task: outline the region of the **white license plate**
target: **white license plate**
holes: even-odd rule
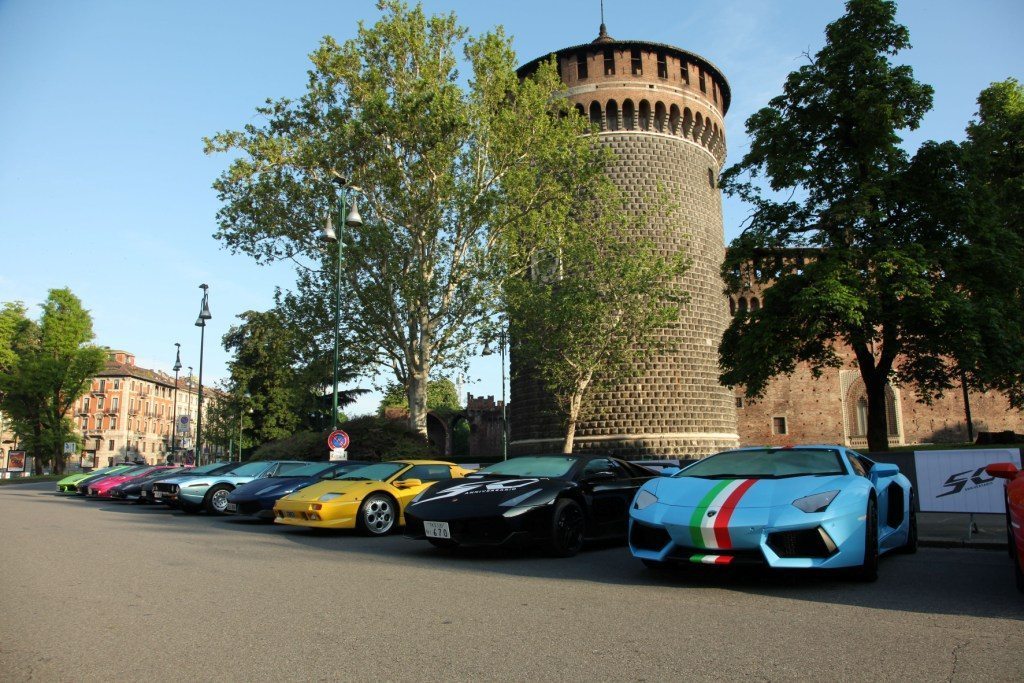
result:
[[[237,511],[237,504],[232,503],[228,503],[226,507],[226,511],[230,512],[234,512]]]
[[[162,492],[160,492],[154,491],[153,494],[154,499],[158,499],[162,498]]]
[[[424,521],[424,532],[427,537],[445,539],[451,539],[449,525],[447,522],[440,522]]]

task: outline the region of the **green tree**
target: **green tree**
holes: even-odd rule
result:
[[[19,305],[5,306],[2,318],[5,351],[10,348],[7,359],[16,358],[12,365],[0,372],[0,393],[3,397],[2,410],[12,417],[15,432],[26,446],[34,452],[36,472],[41,473],[44,458],[49,460],[55,472],[62,472],[64,464],[63,443],[80,441],[71,422],[66,416],[77,399],[88,390],[93,376],[103,368],[106,351],[89,343],[94,337],[91,318],[77,297],[68,289],[52,289],[44,303],[40,321],[36,323],[24,317],[24,308]],[[13,335],[8,334],[11,329],[17,332]]]
[[[321,266],[299,271],[293,301],[311,311],[323,310],[324,293],[332,291],[336,257],[319,249],[314,242],[325,215],[336,210],[333,177],[343,176],[362,188],[363,227],[344,235],[344,343],[373,359],[367,369],[388,368],[407,393],[410,425],[425,435],[428,379],[434,373],[461,366],[496,307],[496,284],[508,266],[496,245],[507,232],[543,230],[547,219],[570,209],[576,184],[599,172],[602,153],[581,135],[590,126],[558,95],[564,88],[552,61],[530,79],[519,81],[510,40],[500,28],[471,39],[452,14],[430,16],[397,0],[380,1],[383,17],[373,26],[360,25],[357,37],[340,45],[327,36],[313,54],[306,93],[299,99],[270,101],[258,110],[268,123],[207,138],[206,152],[229,152],[239,156],[214,185],[222,201],[217,237],[231,249],[262,261],[303,257]],[[460,46],[470,72],[464,88],[457,67]]]
[[[660,197],[650,203],[661,208],[649,213],[630,216],[623,208],[621,197],[606,180],[595,184],[590,200],[581,199],[576,211],[559,224],[528,277],[510,277],[505,287],[510,333],[520,365],[517,372],[526,371],[543,382],[564,419],[563,453],[572,453],[577,423],[589,414],[589,396],[634,374],[636,366],[663,348],[656,340],[656,331],[678,320],[686,295],[679,288],[679,279],[689,267],[685,253],[680,252],[668,258],[660,254],[652,242],[641,239],[623,239],[623,235],[649,234],[654,217],[667,211]]]
[[[287,320],[277,308],[265,312],[247,311],[240,315],[241,324],[231,327],[223,338],[224,349],[234,354],[228,365],[230,377],[223,388],[225,392],[221,407],[226,424],[224,435],[228,437],[237,431],[238,414],[243,410],[246,414],[243,438],[248,446],[284,438],[300,430],[325,428],[330,425],[331,396],[329,392],[332,370],[327,349],[320,349],[317,356],[317,343],[309,339],[294,322]],[[353,402],[361,390],[350,390],[339,393],[339,406]],[[343,373],[340,381],[347,381],[351,378]]]
[[[994,388],[1005,393],[1016,408],[1024,408],[1024,87],[1013,78],[991,85],[979,94],[977,115],[967,128],[967,139],[961,146],[962,175],[944,196],[960,196],[951,213],[964,222],[966,238],[959,249],[958,258],[951,266],[951,276],[969,296],[971,304],[963,338],[968,346],[959,353],[960,368],[966,381],[979,388]]]
[[[427,409],[431,411],[452,412],[459,412],[462,408],[456,385],[446,377],[428,381],[427,396]],[[393,407],[408,409],[408,400],[406,391],[401,385],[393,383],[386,389],[378,411],[383,415],[386,408]]]

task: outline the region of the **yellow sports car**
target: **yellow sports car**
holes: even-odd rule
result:
[[[473,471],[449,462],[425,460],[398,460],[377,463],[349,471],[337,479],[322,481],[280,498],[274,505],[275,523],[316,528],[345,529],[355,528],[369,535],[378,536],[389,533],[395,526],[404,524],[404,511],[407,504],[420,493],[437,481],[463,477]]]

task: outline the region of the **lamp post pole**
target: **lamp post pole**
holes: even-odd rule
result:
[[[503,329],[499,334],[500,355],[501,367],[502,401],[502,454],[503,460],[507,460],[507,435],[508,431],[507,427],[506,386],[505,364],[506,360],[506,347],[507,339],[505,331]]]
[[[176,349],[176,359],[173,368],[175,375],[175,379],[173,399],[173,406],[171,419],[172,423],[171,432],[172,430],[171,456],[172,460],[176,455],[177,410],[177,394],[179,378],[179,373],[182,366],[180,360],[180,343],[175,343]]]
[[[202,465],[202,419],[203,397],[203,364],[204,344],[206,321],[212,318],[208,304],[208,284],[200,284],[203,293],[200,312],[195,325],[201,328],[200,362],[199,367],[199,382],[197,402],[196,456],[196,465]]]
[[[325,241],[337,243],[337,265],[335,295],[335,326],[333,364],[332,403],[332,430],[336,430],[338,426],[338,389],[340,330],[340,308],[344,226],[355,228],[360,227],[363,223],[354,199],[350,211],[346,215],[346,204],[349,192],[359,192],[360,188],[353,186],[348,186],[347,180],[343,177],[335,174],[333,179],[339,188],[339,216],[340,222],[339,233],[335,232],[331,218],[329,213],[322,237]]]

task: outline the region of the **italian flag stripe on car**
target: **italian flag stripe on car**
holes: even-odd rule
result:
[[[732,547],[731,540],[728,531],[728,523],[735,508],[744,495],[757,480],[751,479],[746,480],[724,480],[713,487],[703,498],[695,509],[690,521],[691,538],[695,547],[713,549],[728,549]]]
[[[732,562],[733,558],[732,556],[713,555],[707,555],[695,554],[690,556],[690,562],[706,564],[728,564]]]
[[[713,502],[720,492],[732,483],[730,480],[723,480],[710,489],[698,504],[690,520],[690,527],[691,537],[694,547],[705,547],[701,531],[701,526],[702,520],[709,505]]]

